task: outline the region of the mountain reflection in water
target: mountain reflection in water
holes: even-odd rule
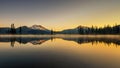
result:
[[[113,44],[117,46],[119,46],[120,44],[120,38],[115,38],[117,37],[113,38],[115,37],[89,37],[85,36],[85,37],[58,37],[60,38],[64,40],[71,41],[73,41],[79,44],[88,43],[96,44],[99,43],[104,43],[108,45]],[[14,47],[16,41],[17,42],[20,44],[24,44],[31,43],[33,45],[40,45],[46,41],[51,40],[52,41],[57,38],[59,38],[57,37],[0,37],[0,42],[11,42],[11,47]]]
[[[48,35],[37,35],[32,36],[30,35],[18,36],[20,35],[14,36],[16,35],[11,36],[7,36],[3,35],[5,36],[0,36],[0,68],[120,68],[120,46],[119,48],[120,42],[120,36],[118,35],[98,35],[76,35]]]

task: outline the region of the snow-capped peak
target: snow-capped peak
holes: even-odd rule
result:
[[[31,29],[42,30],[49,30],[44,27],[40,25],[32,25],[34,26],[30,27]]]

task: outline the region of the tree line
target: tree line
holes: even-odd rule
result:
[[[111,27],[112,26],[106,25],[108,26],[101,27],[97,28],[99,27],[93,27],[95,26],[89,27],[78,27],[77,30],[78,28],[78,33],[81,34],[120,34],[120,25],[115,25]]]

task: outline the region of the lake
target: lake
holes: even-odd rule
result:
[[[120,68],[120,35],[0,35],[0,68]]]

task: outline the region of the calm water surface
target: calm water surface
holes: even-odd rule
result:
[[[107,36],[97,37],[95,36],[91,37],[85,36],[82,36],[78,37],[0,37],[0,68],[120,68],[120,36]]]

